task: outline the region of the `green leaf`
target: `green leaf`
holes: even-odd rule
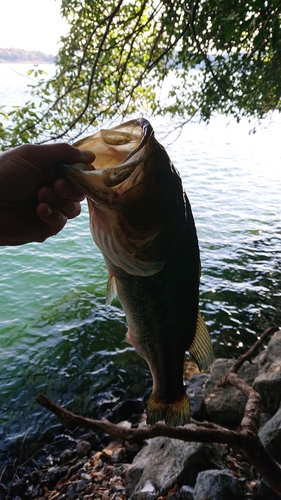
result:
[[[229,42],[231,40],[234,28],[234,26],[233,22],[228,22],[224,27],[224,38],[226,42]]]
[[[272,44],[272,49],[275,51],[277,49],[280,38],[280,30],[281,32],[280,26],[280,22],[278,18],[276,18],[273,27],[271,44]]]
[[[261,29],[259,33],[254,37],[253,44],[254,48],[259,49],[264,42],[264,31]]]

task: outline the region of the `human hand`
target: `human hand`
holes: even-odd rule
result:
[[[17,245],[32,242],[43,242],[50,236],[57,234],[64,226],[68,220],[79,215],[81,209],[80,204],[84,197],[68,180],[61,179],[55,167],[60,163],[75,163],[79,162],[87,164],[94,160],[94,154],[86,151],[81,151],[67,144],[54,144],[50,145],[24,145],[8,151],[0,155],[0,245]]]

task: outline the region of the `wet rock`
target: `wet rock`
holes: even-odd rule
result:
[[[148,480],[147,479],[142,488],[139,492],[134,494],[132,498],[139,500],[156,500],[158,497],[158,495],[152,483]]]
[[[158,499],[158,495],[156,493],[146,492],[139,492],[134,498],[134,499],[141,500],[156,500]]]
[[[67,489],[67,493],[66,491],[67,496],[69,499],[70,500],[75,500],[77,497],[76,488],[75,490],[74,485],[69,485]]]
[[[39,484],[34,486],[33,485],[32,494],[32,498],[37,498],[39,495],[40,490],[40,486]]]
[[[263,444],[275,460],[281,463],[281,407],[278,412],[261,428],[259,432],[259,436]]]
[[[28,487],[28,479],[25,475],[24,477],[13,483],[10,488],[9,492],[9,496],[13,498],[20,497],[22,497],[25,493]]]
[[[201,373],[193,376],[187,383],[186,388],[186,392],[189,398],[190,402],[190,413],[192,418],[199,420],[203,420],[207,418],[206,406],[205,406],[203,394],[203,387],[206,382],[209,378],[209,375],[205,373]]]
[[[273,489],[269,487],[265,481],[261,480],[258,487],[257,492],[257,496],[258,500],[280,500],[280,496],[272,490]]]
[[[111,461],[113,464],[117,463],[122,462],[124,458],[126,453],[125,452],[125,448],[122,447],[115,451],[112,457]]]
[[[81,493],[81,492],[86,490],[88,486],[89,483],[81,479],[82,480],[77,481],[76,484],[76,488],[75,488],[77,493]]]
[[[138,399],[133,400],[129,399],[119,403],[105,413],[103,417],[115,423],[117,423],[123,420],[129,420],[133,422],[135,421],[139,422],[139,415],[143,413],[144,409],[144,405],[142,400]]]
[[[91,445],[88,441],[84,441],[83,439],[83,441],[79,441],[77,444],[77,456],[81,458],[87,456],[87,455],[91,449]]]
[[[85,481],[89,481],[88,482],[92,480],[92,478],[91,474],[84,472],[82,472],[80,476],[81,479]]]
[[[120,458],[122,454],[124,457],[124,450],[122,446],[122,441],[118,440],[114,440],[106,447],[102,449],[102,452],[100,456],[101,460],[105,461],[109,459],[112,459],[115,454],[115,461],[116,463],[119,454]]]
[[[225,376],[229,369],[233,364],[233,360],[217,359],[211,369],[210,376],[205,385],[205,388],[203,389],[204,399],[209,420],[221,425],[234,426],[239,425],[243,416],[247,399],[239,390],[231,386],[221,388],[217,387],[217,382]],[[253,363],[246,362],[238,371],[238,375],[251,386],[258,373],[258,363],[255,359]]]
[[[74,480],[67,486],[67,492],[66,490],[67,497],[68,497],[72,500],[79,498],[81,498],[81,496],[89,487],[92,478],[90,476],[90,480],[86,480],[82,479]]]
[[[3,485],[0,481],[0,499],[2,494],[4,499],[5,496],[7,496],[7,491],[8,491],[4,484]]]
[[[59,457],[61,464],[64,464],[69,462],[75,457],[76,453],[68,448],[61,453]]]
[[[180,490],[174,493],[170,494],[169,495],[169,500],[194,500],[193,493],[194,488],[189,487],[191,486],[184,485],[183,487],[179,489]]]
[[[132,462],[135,457],[140,451],[142,448],[142,446],[138,444],[133,444],[126,442],[125,441],[125,446],[126,456],[129,462]]]
[[[281,332],[280,330],[274,334],[268,344],[268,347],[258,356],[259,364],[259,372],[253,383],[253,387],[262,397],[263,404],[270,415],[273,416],[275,412],[277,412],[281,402]]]
[[[244,496],[243,491],[239,483],[238,479],[233,476],[227,469],[222,470],[210,470],[198,473],[198,475],[193,494],[195,500],[220,500],[224,499],[231,500],[243,500]]]
[[[57,482],[63,477],[67,475],[68,471],[68,467],[66,466],[58,467],[60,466],[53,466],[48,469],[48,473],[47,478],[49,485],[50,488],[54,487]]]
[[[31,480],[33,484],[39,484],[44,481],[45,477],[45,472],[36,470],[31,473]]]
[[[84,466],[84,461],[82,460],[80,460],[72,466],[70,468],[68,474],[68,476],[72,476],[73,475],[78,471]]]
[[[133,500],[138,500],[143,497],[139,496],[148,480],[158,495],[165,495],[176,484],[181,485],[185,484],[190,485],[194,485],[198,472],[203,470],[224,467],[215,445],[207,445],[199,443],[188,443],[177,440],[165,438],[155,438],[146,445],[135,458],[132,464],[128,467],[126,479],[126,498],[130,498]]]
[[[80,436],[80,441],[86,441],[90,443],[91,447],[91,449],[95,450],[99,450],[101,445],[99,438],[92,430],[91,432],[89,432]]]

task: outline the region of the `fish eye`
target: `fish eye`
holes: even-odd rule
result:
[[[168,171],[165,169],[161,169],[157,170],[154,176],[154,182],[156,186],[163,188],[167,187],[170,182],[171,182],[171,178]]]

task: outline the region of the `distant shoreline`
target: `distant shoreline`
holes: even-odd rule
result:
[[[9,60],[11,61],[4,60],[0,60],[0,64],[27,64],[31,65],[44,64],[54,64],[54,61],[35,60],[29,61],[31,60]]]
[[[47,55],[40,51],[27,51],[22,49],[12,48],[0,48],[0,64],[54,64],[55,56],[51,54]]]

